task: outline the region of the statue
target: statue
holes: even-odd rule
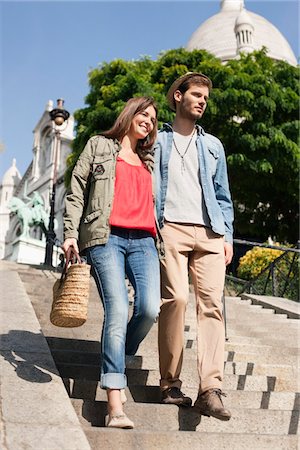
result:
[[[36,225],[41,226],[44,232],[48,229],[49,216],[46,212],[44,206],[44,202],[41,196],[38,191],[34,191],[32,197],[25,196],[29,201],[25,203],[25,202],[17,197],[12,197],[8,205],[9,209],[16,214],[22,225],[22,231],[21,236],[27,238],[29,237],[29,228]]]

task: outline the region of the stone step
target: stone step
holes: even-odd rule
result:
[[[264,364],[258,364],[243,362],[224,361],[224,370],[225,374],[246,375],[264,375],[275,376],[286,379],[296,378],[299,374],[295,367],[291,365],[277,364],[270,365]],[[53,350],[52,354],[57,364],[79,364],[96,366],[101,364],[101,355],[97,352],[85,352],[75,351]],[[158,358],[150,358],[139,356],[130,357],[130,361],[127,360],[127,367],[134,369],[157,370],[159,369],[159,363]],[[196,360],[188,361],[188,364],[196,365]],[[183,366],[183,370],[185,370],[186,363]]]
[[[158,428],[161,431],[190,431],[216,433],[261,434],[282,435],[288,435],[290,430],[297,431],[298,424],[296,415],[288,411],[249,409],[245,410],[235,409],[231,409],[232,417],[230,421],[225,422],[212,418],[201,416],[192,408],[179,408],[173,405],[152,404],[128,402],[124,408],[125,412],[135,423],[136,428],[141,431],[151,431],[156,434]],[[107,402],[75,399],[71,399],[72,403],[81,423],[85,427],[103,427],[105,415],[107,414]]]
[[[262,305],[248,304],[244,305],[240,304],[231,304],[227,302],[225,305],[226,311],[228,311],[233,317],[237,317],[238,314],[248,310],[250,314],[256,313],[254,312],[260,313],[260,311],[264,312],[264,313],[268,314],[267,310],[269,310],[271,316],[275,314],[275,317],[283,317],[288,318],[295,319],[299,320],[299,315],[297,308],[297,302],[294,306],[292,301],[290,306],[288,300],[286,312],[283,307],[281,308],[276,304],[274,299],[274,306],[270,303],[263,306]],[[281,301],[277,298],[277,302]],[[264,297],[263,298],[259,301],[263,301]],[[284,302],[284,299],[280,300]]]
[[[279,450],[297,450],[297,436],[257,435],[226,433],[227,434],[209,433],[202,432],[201,435],[192,431],[186,431],[183,433],[180,431],[168,431],[164,432],[158,431],[153,432],[149,431],[140,431],[136,429],[127,431],[93,427],[84,429],[92,450],[162,450],[205,450],[209,449],[214,450],[247,450],[251,449],[260,450],[274,449]]]
[[[278,352],[275,348],[272,353],[272,350],[261,353],[252,352],[234,352],[236,351],[229,352],[227,359],[236,362],[247,362],[257,364],[272,364],[270,365],[277,364],[279,360],[281,364],[287,365],[298,366],[299,361],[299,357],[297,355],[289,354],[287,351],[286,353]]]
[[[258,352],[251,348],[246,352],[240,352],[232,351],[224,353],[224,361],[247,362],[257,364],[278,364],[279,360],[281,364],[288,365],[293,365],[297,366],[299,360],[298,356],[286,351],[270,347],[270,349]],[[50,336],[46,334],[48,343],[51,349],[71,351],[94,352],[100,352],[100,345],[99,340],[91,340],[87,335],[86,339],[78,338],[74,335],[74,329],[61,329],[54,326],[55,330],[56,336]],[[146,361],[150,359],[149,367],[152,367],[153,361],[157,361],[158,357],[158,352],[157,347],[145,346],[142,344],[136,356],[142,358]],[[191,347],[193,348],[187,348],[184,353],[184,359],[195,361],[197,357],[196,346]]]
[[[230,329],[227,334],[228,338],[228,342],[233,342],[239,339],[234,336],[247,336],[251,338],[255,338],[263,341],[259,345],[267,345],[272,346],[275,348],[281,348],[281,346],[277,343],[285,340],[289,341],[285,344],[286,349],[293,348],[299,348],[300,333],[298,331],[277,329],[273,328],[273,330],[267,330],[263,327],[255,329],[247,329],[246,327],[243,329],[236,327],[234,331]],[[266,341],[270,342],[270,344],[265,344]]]
[[[263,337],[259,336],[257,330],[253,331],[248,329],[246,336],[243,336],[246,327],[241,328],[239,333],[237,333],[237,328],[227,328],[227,337],[228,339],[225,345],[225,350],[232,350],[232,345],[241,346],[248,346],[255,347],[261,350],[264,347],[269,348],[273,345],[278,348],[277,340],[278,338],[283,340],[285,338],[285,334],[283,331],[277,338],[270,335],[270,333],[264,330],[269,338],[270,344],[266,344]],[[94,311],[89,311],[87,322],[83,326],[72,330],[78,334],[84,334],[89,333],[90,338],[94,336],[94,339],[100,339],[102,325],[102,321],[97,318],[97,313]],[[144,349],[145,346],[152,346],[157,349],[158,341],[158,328],[155,323],[144,340],[141,344],[140,348]],[[49,322],[49,316],[51,308],[51,304],[48,304],[45,319],[41,318],[41,323],[46,334],[52,332],[57,329]],[[187,325],[186,324],[184,335],[185,343],[197,340],[197,332]],[[297,341],[297,333],[290,330],[286,337],[287,338],[294,337],[291,341],[287,339],[289,348],[300,348],[300,345]]]
[[[279,360],[281,364],[288,365],[297,365],[299,359],[297,354],[295,355],[293,350],[288,352],[283,349],[274,348],[270,347],[261,352],[256,351],[255,348],[248,347],[248,351],[242,352],[240,347],[239,352],[234,350],[229,352],[224,352],[224,359],[227,360],[237,362],[245,362],[267,364],[277,364]],[[49,345],[51,349],[71,351],[94,352],[100,352],[100,345],[99,340],[90,340],[87,335],[86,339],[76,339],[74,335],[73,329],[61,329],[54,326],[55,330],[56,336],[47,336],[48,345]],[[158,356],[157,344],[155,347],[146,345],[146,339],[144,344],[142,344],[136,356],[138,356],[144,360],[157,360]],[[196,349],[196,345],[193,345],[192,348],[187,348],[184,353],[184,358],[186,359],[190,358],[196,360],[197,354]],[[61,331],[61,337],[58,336]]]
[[[253,320],[257,320],[261,318],[263,318],[268,321],[270,321],[283,320],[283,319],[287,320],[287,315],[281,314],[276,314],[275,315],[274,310],[270,309],[260,308],[256,308],[253,306],[245,306],[247,307],[239,306],[241,307],[236,307],[231,311],[226,310],[226,312],[230,313],[230,315],[233,320],[237,320],[241,318],[245,318],[248,316],[252,318]]]
[[[254,322],[259,321],[265,320],[268,324],[273,322],[276,324],[282,323],[284,325],[295,325],[295,327],[299,327],[299,319],[288,318],[287,315],[281,314],[273,314],[271,310],[264,309],[261,311],[271,311],[271,313],[267,313],[256,312],[252,311],[252,306],[247,309],[241,309],[241,311],[225,311],[228,313],[227,317],[229,316],[231,321],[236,321],[242,324],[244,320],[248,319]],[[190,317],[192,318],[192,314]]]
[[[278,343],[280,343],[280,347],[295,347],[295,343],[297,345],[297,341],[295,342],[295,333],[290,333],[289,335],[281,336],[276,335],[272,338],[269,333],[262,336],[256,336],[242,335],[241,332],[238,334],[233,334],[238,332],[237,330],[227,329],[227,342],[232,343],[263,345],[274,346],[278,347]],[[190,336],[187,332],[187,340]]]
[[[49,311],[52,301],[52,286],[55,279],[51,274],[34,269],[34,278],[27,268],[22,274],[42,328],[47,338],[58,366],[67,376],[64,381],[89,440],[92,448],[126,450],[139,448],[143,450],[200,448],[225,449],[241,449],[297,448],[296,436],[299,414],[299,396],[290,390],[295,387],[295,368],[298,362],[297,337],[300,321],[287,319],[285,315],[274,314],[272,310],[253,305],[245,300],[226,298],[227,331],[231,333],[224,355],[226,360],[224,389],[229,395],[224,401],[233,414],[232,420],[227,423],[204,417],[200,417],[191,410],[182,410],[172,406],[160,404],[157,339],[157,327],[156,323],[140,348],[133,365],[127,369],[129,385],[126,389],[128,400],[124,410],[136,423],[136,429],[127,432],[102,428],[106,409],[106,392],[98,387],[100,339],[103,316],[103,309],[93,280],[91,280],[91,292],[89,304],[89,316],[86,324],[76,329],[60,329],[49,324]],[[195,400],[198,388],[196,364],[197,353],[195,301],[191,291],[191,300],[187,306],[183,375],[183,391]],[[175,430],[185,430],[184,434]],[[80,353],[86,352],[85,358]]]
[[[233,328],[232,324],[227,330],[228,340],[225,347],[229,351],[233,350],[232,346],[235,346],[235,351],[245,351],[247,344],[252,354],[254,348],[262,350],[265,345],[266,349],[275,346],[277,350],[281,346],[284,353],[288,347],[293,355],[298,350],[294,350],[299,341],[297,335],[300,333],[294,332],[290,329],[288,331],[279,329],[279,333],[273,334],[264,327],[254,329],[246,326]],[[78,328],[72,329],[73,334],[77,339],[100,340],[102,324],[102,322],[93,311],[90,311],[88,321],[82,326]],[[47,305],[47,314],[44,316],[37,313],[41,326],[46,336],[53,336],[59,334],[62,338],[64,334],[69,334],[70,329],[60,329],[53,326],[50,322],[49,317],[51,306]],[[152,347],[157,350],[157,332],[155,324],[140,348],[142,352],[146,352],[146,347]],[[194,333],[186,326],[189,331],[185,332],[185,345],[196,348],[196,332]],[[281,345],[278,345],[279,341]]]
[[[235,327],[232,323],[227,327],[226,338],[226,343],[247,344],[260,346],[265,345],[267,346],[291,348],[300,348],[300,330],[286,329],[279,328],[277,331],[273,326],[271,330],[263,326],[256,328],[246,326],[242,327]],[[196,331],[190,330],[184,334],[185,341],[197,341],[197,335]],[[154,343],[157,340],[153,339]]]
[[[271,311],[271,313],[267,312],[263,313],[259,311],[253,311],[251,306],[246,308],[242,308],[239,310],[235,308],[231,311],[230,309],[226,310],[227,318],[238,323],[242,324],[244,319],[250,318],[254,323],[258,320],[264,320],[268,323],[272,322],[277,323],[282,323],[282,324],[299,326],[299,319],[288,318],[287,315],[282,314],[272,313],[273,310],[266,309],[262,309],[262,311]],[[193,319],[193,313],[188,316],[191,319]]]
[[[37,289],[42,286],[46,289],[51,289],[56,279],[60,278],[61,274],[60,272],[51,271],[47,270],[30,268],[30,270],[22,269],[24,270],[18,270],[21,279],[26,288],[31,288],[33,287]]]
[[[269,349],[274,346],[278,349],[278,342],[282,341],[283,347],[287,347],[292,350],[288,352],[292,354],[298,353],[294,346],[298,344],[297,333],[290,329],[287,331],[280,330],[280,336],[276,333],[273,339],[271,333],[264,328],[262,329],[258,328],[254,330],[245,326],[238,328],[232,328],[232,325],[227,331],[228,340],[225,346],[226,350],[232,351],[234,346],[234,351],[246,351],[248,345],[250,351],[253,353],[255,348],[259,352],[264,348]],[[94,325],[88,321],[81,327],[72,329],[73,335],[79,339],[100,340],[102,323],[96,316]],[[59,333],[62,336],[69,333],[71,329],[61,329],[53,326],[49,321],[50,305],[48,305],[46,318],[40,318],[41,325],[45,334],[49,336]],[[157,327],[155,324],[152,329],[142,344],[140,348],[143,353],[147,347],[153,347],[157,353]],[[191,348],[196,348],[196,333],[192,333],[187,325],[186,327],[185,338],[185,346]],[[241,336],[243,332],[247,336]],[[287,351],[282,347],[283,352]]]
[[[223,390],[230,390],[265,391],[293,391],[300,387],[298,379],[287,379],[262,375],[240,375],[228,374],[224,377],[223,384]],[[100,369],[99,365],[88,365],[57,363],[56,364],[62,378],[76,379],[99,380],[100,376]],[[160,377],[159,370],[130,369],[126,368],[126,372],[128,385],[136,385],[149,386],[158,384]],[[193,368],[184,367],[181,374],[181,378],[185,387],[198,387],[199,383],[198,373],[195,365]]]
[[[282,349],[271,346],[260,346],[262,347],[245,345],[231,345],[230,342],[224,354],[224,359],[228,361],[228,355],[234,355],[234,361],[238,361],[257,362],[269,364],[275,364],[279,362],[283,364],[297,364],[299,359],[299,349],[295,348]],[[147,355],[147,357],[158,358],[158,352],[157,347],[147,345],[145,341],[144,345],[142,344],[138,350],[137,356]],[[185,348],[184,356],[196,360],[197,356],[197,347],[195,342],[191,340],[189,348]]]
[[[256,324],[265,323],[267,327],[274,323],[274,324],[291,325],[290,320],[300,320],[298,319],[289,319],[286,317],[281,315],[273,314],[252,313],[251,311],[244,311],[234,314],[230,314],[230,322],[235,321],[240,324],[246,323],[247,324],[253,324],[254,327]],[[294,325],[298,325],[295,322]],[[271,310],[266,310],[269,311]],[[299,326],[299,321],[298,324]]]
[[[61,337],[54,335],[46,335],[47,342],[52,352],[53,351],[65,351],[66,353],[74,351],[83,352],[95,352],[100,353],[100,341],[91,339],[81,339],[67,338]],[[60,329],[57,327],[55,327],[55,331]],[[68,330],[63,328],[62,330],[64,331]]]
[[[237,319],[241,316],[246,316],[248,313],[251,317],[256,318],[263,317],[267,320],[286,319],[288,318],[287,314],[281,313],[276,313],[273,309],[265,308],[261,307],[263,306],[245,304],[247,305],[231,305],[225,304],[225,312],[230,314],[231,317]],[[192,307],[187,307],[186,314],[185,316],[191,318],[195,315],[195,308],[193,304]],[[298,319],[289,319],[292,320],[300,320]]]
[[[61,274],[59,273],[51,275],[53,276],[46,277],[42,276],[36,277],[33,279],[28,278],[30,277],[24,279],[24,274],[20,274],[23,283],[28,293],[30,292],[34,295],[39,296],[46,293],[50,293],[56,280],[61,278]],[[90,283],[90,287],[89,306],[95,303],[99,303],[99,297],[97,289],[94,283]]]
[[[94,303],[90,301],[89,315],[88,320],[85,326],[86,330],[85,337],[89,338],[94,337],[100,338],[100,328],[102,324],[103,311],[98,297]],[[45,305],[45,310],[41,312],[41,304],[39,304],[39,312],[38,317],[43,327],[45,333],[49,334],[53,333],[53,327],[49,323],[49,315],[51,304],[50,306],[49,295],[44,294],[45,289],[42,286],[37,287],[43,292],[43,297]],[[191,332],[188,336],[186,336],[189,341],[196,338],[196,332],[195,330],[194,336]],[[245,306],[250,306],[245,301],[241,301],[239,306]],[[91,284],[93,287],[94,293],[97,297],[96,287],[93,281]],[[75,331],[75,335],[82,336],[81,331]],[[52,280],[47,279],[48,284],[53,284],[53,277]],[[263,326],[266,327],[265,315],[264,317]],[[259,306],[255,306],[259,310],[263,309]],[[62,335],[64,334],[61,330],[58,334]],[[193,320],[194,318],[194,309],[192,312]],[[268,309],[263,310],[272,312],[272,310]],[[153,335],[154,336],[157,331],[155,331]],[[55,274],[56,277],[60,274]],[[273,342],[269,341],[270,345]],[[151,333],[149,337],[151,340]],[[152,338],[156,340],[156,337]],[[93,309],[96,308],[96,311]],[[249,314],[247,311],[247,315]]]
[[[297,331],[289,330],[279,330],[273,329],[273,332],[268,331],[265,329],[256,329],[256,330],[244,328],[245,329],[234,329],[230,328],[227,332],[227,336],[228,342],[236,341],[241,337],[240,343],[242,343],[244,337],[251,339],[256,339],[261,344],[270,345],[276,347],[281,347],[283,341],[283,347],[288,348],[292,347],[299,346],[300,335]]]
[[[245,329],[249,332],[255,332],[262,329],[267,333],[272,336],[272,332],[274,329],[279,330],[279,335],[283,336],[287,333],[292,333],[296,337],[300,330],[300,321],[296,324],[290,324],[288,319],[283,322],[277,323],[271,322],[269,323],[262,319],[261,321],[253,322],[240,321],[236,322],[228,319],[227,322],[227,335],[230,330],[234,330],[236,334],[246,334],[243,332]],[[196,323],[186,320],[185,325],[185,337],[190,337],[191,339],[195,339],[197,335],[197,330]],[[152,339],[157,340],[158,330],[157,324],[154,324],[149,333],[146,339]],[[276,338],[274,335],[274,341]]]
[[[293,333],[282,336],[280,336],[276,339],[272,338],[269,333],[261,332],[249,332],[249,335],[251,334],[251,338],[248,335],[248,339],[254,339],[253,345],[266,345],[275,348],[279,348],[284,351],[289,352],[290,349],[300,349],[298,342],[299,337]],[[227,338],[227,342],[230,343],[237,341],[237,338],[233,335],[229,334]],[[239,339],[240,343],[244,343],[243,336],[237,335],[242,338]]]
[[[293,392],[277,392],[273,391],[269,392],[250,391],[240,390],[226,390],[226,397],[223,402],[229,409],[233,408],[254,409],[270,409],[275,410],[300,411],[300,395]],[[106,391],[100,388],[98,381],[94,381],[79,379],[64,379],[70,397],[79,399],[88,400],[106,401]],[[161,399],[161,394],[159,386],[151,386],[131,385],[125,389],[128,402],[145,403],[160,403]],[[192,398],[193,402],[197,399],[198,389],[184,386],[183,389],[184,393]]]
[[[228,360],[225,364],[224,371],[225,374],[250,375],[262,375],[275,376],[278,378],[288,379],[295,378],[300,375],[299,371],[296,367],[291,365],[277,364],[257,364],[245,362],[228,362]]]
[[[262,320],[258,321],[253,319],[249,316],[250,320],[239,320],[234,318],[231,316],[227,320],[228,327],[232,326],[234,327],[241,328],[245,324],[248,328],[251,327],[254,329],[260,327],[268,328],[271,332],[273,328],[285,330],[291,330],[295,332],[299,330],[300,325],[300,321],[297,319],[291,319],[269,320],[270,321]],[[292,322],[292,320],[296,320],[296,323]]]
[[[25,282],[28,294],[36,297],[40,297],[40,299],[44,299],[48,297],[52,290],[53,281],[61,275],[59,273],[51,272],[49,277],[45,279],[45,274],[39,274],[34,276],[29,273],[23,272],[21,275],[24,282]],[[239,308],[247,313],[252,313],[254,314],[259,313],[265,315],[274,315],[272,309],[263,308],[259,305],[251,305],[251,302],[241,301],[235,303],[235,309],[239,309]],[[91,284],[90,305],[100,303],[98,293],[94,281],[91,280]],[[188,307],[187,312],[187,317],[188,317],[190,310],[193,317],[195,311],[193,303],[192,307]],[[227,299],[226,307],[228,308],[232,307],[231,302]],[[36,281],[38,277],[44,283],[37,285]],[[231,312],[234,314],[236,311]],[[35,271],[38,272],[43,272],[41,271]],[[280,316],[276,315],[278,317]]]
[[[237,336],[246,337],[250,338],[263,339],[267,337],[275,342],[279,339],[294,339],[298,337],[300,332],[300,327],[287,327],[277,326],[279,327],[273,325],[271,330],[262,325],[258,327],[248,326],[244,326],[234,323],[228,323],[227,330],[227,336],[233,338],[231,337]],[[298,341],[297,339],[296,344],[297,346]]]
[[[283,349],[276,347],[276,348],[271,345],[259,344],[252,344],[238,343],[236,339],[236,342],[228,341],[225,345],[225,351],[234,351],[237,353],[241,352],[242,353],[251,353],[272,352],[276,352],[276,354],[288,352],[291,355],[300,356],[300,347],[290,347],[287,349]],[[294,346],[298,344],[297,342],[294,342]]]
[[[249,294],[241,294],[242,299],[246,298],[251,300],[253,304],[257,304],[262,306],[266,308],[270,308],[280,313],[285,312],[289,317],[293,318],[300,319],[300,306],[298,302],[289,300],[288,299],[272,296],[257,295]]]

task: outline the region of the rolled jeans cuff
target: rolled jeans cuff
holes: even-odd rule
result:
[[[106,389],[124,389],[127,385],[127,378],[125,374],[117,373],[104,373],[106,374],[101,374],[100,383],[101,388]]]

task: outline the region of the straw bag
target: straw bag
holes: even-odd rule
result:
[[[61,278],[54,283],[53,290],[53,298],[52,309],[50,315],[50,320],[53,325],[60,327],[78,327],[85,323],[87,316],[89,294],[90,278],[90,265],[82,263],[79,254],[72,249],[72,258],[70,258],[70,254],[67,255]],[[69,261],[72,264],[69,266]]]

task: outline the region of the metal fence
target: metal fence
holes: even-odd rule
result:
[[[244,251],[248,247],[260,247],[270,249],[282,250],[284,252],[272,262],[255,277],[253,279],[247,280],[238,277],[233,274],[226,274],[225,291],[226,295],[231,295],[238,296],[242,293],[250,293],[260,295],[269,295],[279,297],[284,297],[299,302],[299,264],[300,250],[298,244],[298,248],[293,248],[264,244],[245,240],[235,239],[234,244],[235,249],[242,247]],[[233,263],[233,270],[235,273],[238,263],[237,259]],[[241,253],[237,250],[237,254]]]

